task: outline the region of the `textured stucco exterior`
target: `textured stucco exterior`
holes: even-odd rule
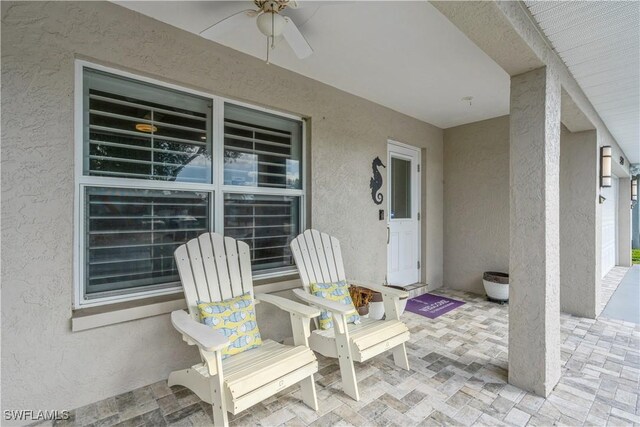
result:
[[[635,203],[632,210],[632,249],[640,249],[640,207],[637,201]]]
[[[632,237],[632,221],[631,198],[631,177],[620,177],[618,184],[618,236],[617,240],[618,244],[618,261],[617,265],[627,267],[631,267],[632,263],[631,257]]]
[[[445,287],[483,294],[482,273],[489,270],[509,271],[509,228],[505,226],[509,220],[509,115],[444,130],[445,197],[444,202],[445,216],[444,263]],[[598,305],[600,280],[600,206],[597,202],[599,185],[598,168],[599,154],[595,130],[573,133],[562,127],[560,150],[560,306],[562,312],[594,319]]]
[[[373,157],[385,158],[388,137],[423,149],[423,201],[425,209],[422,225],[424,275],[432,287],[442,284],[442,172],[442,130],[383,107],[164,24],[111,3],[96,2],[2,3],[2,350],[2,409],[70,409],[162,379],[172,370],[185,368],[198,361],[195,348],[185,346],[165,315],[73,333],[70,329],[73,294],[74,123],[73,118],[74,59],[80,58],[185,86],[309,117],[311,185],[311,225],[340,238],[346,269],[351,277],[382,282],[386,272],[386,222],[378,220],[378,206],[372,202],[368,187]],[[288,334],[288,317],[262,306],[258,313],[264,336],[280,338]]]
[[[538,27],[534,24],[530,14],[523,2],[511,1],[492,1],[504,15],[522,40],[529,46],[531,50],[557,77],[563,89],[571,98],[575,104],[603,137],[608,140],[613,149],[614,158],[625,157],[625,175],[629,175],[629,161],[613,136],[563,61],[551,47],[550,43],[542,34]]]
[[[599,306],[600,270],[601,247],[600,240],[600,224],[601,206],[598,202],[599,179],[598,172],[599,153],[596,130],[572,133],[563,127],[561,132],[560,167],[560,295],[561,311],[583,317],[595,318]]]
[[[482,275],[484,271],[509,271],[509,115],[446,129],[444,133],[444,169],[445,173],[444,224],[444,264],[445,286],[480,294],[484,293]]]
[[[561,88],[557,77],[548,68],[544,67],[511,78],[510,112],[510,292],[509,315],[509,382],[516,386],[546,397],[560,378],[560,343],[559,296],[560,264],[559,241],[559,174],[560,152],[560,98]]]
[[[534,53],[526,41],[519,37],[513,37],[517,33],[503,14],[497,13],[499,7],[493,2],[471,1],[452,1],[443,0],[430,2],[508,73],[513,76],[545,65]]]
[[[626,174],[628,177],[628,160],[589,100],[557,53],[552,49],[551,44],[543,35],[531,16],[525,4],[521,1],[499,0],[501,1],[430,1],[434,6],[507,72],[513,76],[544,66],[552,70],[559,80],[562,88],[571,99],[562,103],[569,109],[563,109],[561,120],[569,129],[578,130],[596,128],[613,147],[614,157],[625,156]],[[576,111],[575,106],[580,110],[581,114]]]

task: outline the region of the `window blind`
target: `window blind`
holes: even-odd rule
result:
[[[85,283],[87,295],[98,294],[133,288],[169,287],[179,285],[179,279],[174,260],[173,253],[179,245],[210,230],[210,197],[208,192],[202,192],[86,187],[85,192]]]
[[[77,304],[97,305],[110,300],[126,300],[130,295],[171,293],[181,285],[174,261],[174,251],[180,245],[213,229],[213,217],[222,218],[223,228],[217,231],[250,244],[253,270],[269,276],[290,271],[293,262],[288,243],[303,229],[301,211],[303,196],[303,120],[238,104],[215,97],[202,96],[163,85],[83,66],[82,89],[83,98],[81,127],[83,139],[82,174],[76,182],[81,196]],[[214,206],[215,193],[223,194],[221,203]],[[214,173],[223,170],[223,180],[213,180]]]
[[[294,264],[289,246],[292,239],[300,233],[300,197],[238,194],[225,194],[224,203],[224,234],[248,243],[251,249],[251,254],[253,271],[290,267]]]
[[[236,185],[290,189],[301,189],[301,157],[302,153],[301,122],[234,105],[225,104],[224,133],[224,180],[226,185]]]
[[[205,99],[138,82],[132,82],[127,79],[104,74],[89,69],[85,74],[85,171],[88,175],[158,180],[211,183],[211,141],[210,132],[211,102]]]

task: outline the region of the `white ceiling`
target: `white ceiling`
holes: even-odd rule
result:
[[[640,2],[578,1],[524,1],[555,50],[563,60],[631,162],[636,163],[640,162]]]
[[[298,10],[288,9],[285,14],[292,18],[314,50],[314,54],[303,60],[298,59],[283,40],[271,54],[272,63],[440,127],[445,128],[507,114],[509,110],[509,75],[473,43],[427,1],[327,2],[305,1]],[[252,1],[116,1],[116,3],[195,34],[235,12],[254,7]],[[232,48],[260,58],[265,58],[266,41],[252,20],[245,25],[225,34],[215,41]],[[460,99],[473,96],[472,105]]]

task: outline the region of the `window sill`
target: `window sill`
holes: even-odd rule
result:
[[[73,310],[71,321],[71,330],[74,332],[86,330],[133,320],[165,314],[176,310],[185,309],[186,305],[183,293],[177,293],[111,304],[94,307]]]
[[[125,322],[169,313],[176,310],[186,309],[186,304],[183,293],[178,293],[135,300],[94,307],[72,310],[71,327],[72,332],[77,332]],[[254,293],[274,293],[297,288],[302,285],[297,274],[288,276],[258,280],[254,280]]]
[[[296,272],[291,274],[274,278],[254,279],[254,293],[267,293],[278,292],[298,288],[302,286],[298,273]]]

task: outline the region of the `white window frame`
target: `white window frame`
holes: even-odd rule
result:
[[[73,305],[76,309],[103,305],[111,303],[135,300],[154,296],[181,293],[183,286],[86,299],[83,281],[85,271],[84,234],[84,195],[86,187],[112,187],[139,189],[189,191],[206,192],[210,194],[210,202],[213,207],[210,217],[210,229],[224,234],[224,193],[293,196],[299,197],[299,226],[301,231],[305,229],[306,213],[306,145],[306,121],[304,117],[275,110],[188,88],[83,60],[75,59],[74,91],[74,211],[73,266],[74,298]],[[84,175],[84,138],[83,134],[84,118],[84,81],[83,77],[84,67],[131,79],[143,83],[148,83],[162,87],[210,99],[213,103],[212,112],[212,183],[171,182],[130,178],[119,178]],[[302,160],[302,189],[290,189],[224,185],[224,103],[232,104],[294,120],[300,121],[302,125]],[[253,274],[254,280],[288,276],[297,272],[293,265],[290,269]]]

